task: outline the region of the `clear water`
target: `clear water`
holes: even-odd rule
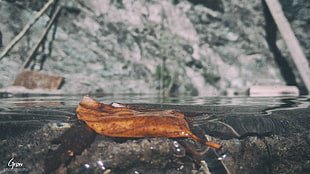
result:
[[[289,107],[295,107],[300,104],[304,104],[306,105],[301,107],[307,107],[309,102],[309,96],[293,97],[247,97],[249,96],[231,97],[222,96],[216,97],[206,97],[192,96],[170,97],[159,97],[158,95],[146,94],[92,94],[91,96],[95,98],[99,101],[105,103],[110,103],[114,101],[125,103],[135,103],[158,104],[167,104],[190,105],[222,105],[251,106],[256,105],[273,106],[286,105]],[[32,94],[20,94],[4,93],[0,93],[0,101],[1,105],[14,104],[17,106],[20,104],[37,104],[39,105],[43,103],[54,105],[53,102],[59,102],[63,105],[70,106],[76,106],[84,95],[64,95]]]
[[[162,98],[155,95],[117,94],[93,94],[92,97],[101,102],[106,103],[117,102],[137,105],[147,107],[163,109],[174,109],[183,111],[187,113],[207,113],[208,119],[203,114],[195,118],[198,125],[208,126],[212,125],[204,123],[208,121],[214,122],[217,121],[221,123],[224,122],[241,136],[242,131],[249,130],[249,134],[252,128],[248,124],[252,125],[256,121],[261,122],[265,127],[268,122],[257,120],[257,117],[266,117],[277,121],[272,122],[274,132],[282,136],[288,132],[277,129],[279,118],[279,122],[287,121],[289,126],[300,126],[303,128],[293,128],[290,133],[298,133],[298,131],[309,131],[308,126],[310,116],[307,111],[310,107],[310,99],[306,96],[294,98],[276,97],[255,98],[246,96],[240,97],[176,97]],[[27,144],[30,147],[35,138],[30,136],[34,131],[36,136],[49,136],[44,134],[37,134],[38,131],[45,127],[55,129],[64,130],[76,123],[75,116],[75,109],[83,95],[51,95],[29,94],[6,94],[2,93],[0,100],[0,149],[2,149],[0,159],[0,173],[13,172],[30,173],[36,171],[38,173],[43,172],[43,162],[38,162],[37,166],[32,166],[35,162],[27,162],[29,155],[34,155],[32,149],[26,148]],[[234,168],[230,161],[237,156],[230,156],[232,152],[227,151],[215,152],[216,156],[212,157],[211,161],[208,165],[212,173],[233,173],[244,172],[243,170]],[[264,136],[271,136],[258,132],[258,134],[250,135],[245,134],[246,140],[235,138],[234,141],[255,141],[246,139]],[[34,148],[44,149],[51,148],[48,140],[40,140],[39,145],[34,146]],[[268,168],[269,173],[274,173],[283,171],[287,171],[278,167],[272,168],[266,164],[262,164],[263,168]],[[213,167],[212,158],[221,161],[222,168]],[[309,169],[301,164],[299,173],[307,173]],[[232,139],[225,137],[222,143],[231,143]],[[290,165],[292,173],[298,171],[295,166]],[[16,166],[9,166],[11,159],[15,160]],[[242,123],[239,129],[239,124],[236,124],[235,118],[239,119]],[[254,128],[264,133],[264,130],[269,128]],[[248,164],[244,164],[243,169],[252,168]],[[303,159],[309,161],[310,154]],[[16,144],[7,146],[8,141]],[[219,139],[223,138],[225,135],[220,135]],[[297,117],[292,121],[289,120],[293,117]],[[129,169],[137,172],[140,170]],[[17,166],[20,162],[23,166]],[[54,135],[56,138],[61,135]],[[281,127],[285,124],[281,122]],[[235,165],[241,166],[235,162]],[[283,112],[289,114],[281,114]],[[63,133],[61,130],[59,134]]]

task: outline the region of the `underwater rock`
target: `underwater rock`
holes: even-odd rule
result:
[[[46,173],[49,173],[55,170],[60,167],[60,165],[64,164],[65,165],[69,164],[70,162],[75,156],[80,155],[83,150],[88,147],[92,143],[94,139],[96,134],[91,129],[84,125],[82,126],[74,126],[70,128],[63,134],[58,138],[53,140],[51,144],[60,144],[58,148],[55,150],[49,150],[46,156],[45,160],[44,169]]]
[[[97,136],[97,137],[93,144],[71,163],[68,167],[68,171],[75,173],[81,173],[81,171],[92,171],[98,173],[103,172],[109,169],[116,172],[126,171],[132,167],[143,169],[147,166],[151,168],[156,169],[162,171],[166,168],[168,163],[172,163],[175,165],[180,167],[180,160],[186,156],[184,147],[180,145],[177,141],[166,138],[158,138],[136,139],[130,140],[127,139],[119,140],[102,136]]]
[[[302,133],[294,134],[290,136],[273,135],[259,138],[255,136],[250,136],[243,139],[235,139],[219,141],[223,144],[223,149],[220,153],[226,156],[223,158],[219,158],[226,169],[230,173],[251,173],[256,174],[265,173],[269,174],[276,173],[302,173],[307,174],[310,170],[310,168],[305,159],[309,158],[310,151],[308,147],[309,145],[309,131]]]
[[[299,106],[303,106],[303,108],[283,106],[279,107],[253,106],[216,106],[194,105],[152,105],[142,104],[133,106],[157,109],[169,109],[178,110],[186,116],[191,118],[192,122],[189,122],[191,130],[198,136],[197,131],[204,135],[209,141],[219,143],[223,147],[219,150],[207,147],[190,138],[169,138],[165,137],[149,138],[116,138],[97,135],[92,131],[87,131],[81,127],[82,123],[76,120],[75,107],[44,106],[13,107],[1,108],[1,118],[5,118],[5,125],[11,117],[16,125],[16,118],[30,118],[33,129],[28,128],[13,135],[2,137],[0,144],[0,155],[1,172],[8,170],[7,163],[12,158],[24,164],[24,171],[30,173],[44,173],[44,167],[49,163],[51,169],[55,169],[52,173],[107,173],[120,174],[128,172],[160,173],[189,173],[196,174],[200,172],[207,171],[212,174],[223,173],[231,174],[246,173],[265,173],[269,174],[278,173],[297,173],[306,174],[310,172],[309,164],[310,120],[309,116],[308,99],[304,99]],[[49,124],[36,125],[34,120],[41,120],[59,123],[69,122],[74,125],[70,128],[56,129]],[[198,164],[194,155],[199,155],[202,162]],[[23,126],[21,121],[18,122],[19,127]],[[288,99],[291,104],[297,104]],[[227,128],[220,132],[221,128]],[[192,149],[196,152],[191,153]],[[191,149],[187,149],[188,145]]]

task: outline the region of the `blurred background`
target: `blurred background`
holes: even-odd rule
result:
[[[303,95],[307,92],[296,70],[291,61],[289,52],[264,2],[260,0],[129,0],[56,0],[42,15],[5,56],[0,59],[0,87],[2,91],[15,91],[12,85],[21,69],[29,69],[35,71],[63,77],[63,80],[57,91],[63,93],[136,93],[159,94],[165,96],[195,96],[244,95],[251,86],[279,86],[292,85],[297,86]],[[4,49],[35,17],[49,0],[0,0],[0,52]],[[310,52],[309,45],[310,1],[306,0],[280,0],[284,12],[309,62]]]

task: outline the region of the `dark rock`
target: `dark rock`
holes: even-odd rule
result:
[[[53,144],[60,144],[57,150],[49,150],[49,151],[46,156],[44,166],[44,172],[49,173],[59,168],[61,164],[63,164],[68,165],[72,159],[76,156],[81,154],[82,151],[86,148],[90,146],[90,145],[93,141],[95,137],[96,133],[88,127],[84,125],[80,126],[74,126],[69,129],[62,135],[58,138],[53,140],[52,141]]]

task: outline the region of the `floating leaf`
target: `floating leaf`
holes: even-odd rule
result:
[[[144,108],[140,107],[136,107],[129,105],[118,103],[112,103],[108,105],[101,103],[93,99],[88,96],[85,96],[79,104],[76,110],[78,119],[82,120],[91,128],[98,133],[104,135],[114,137],[190,137],[206,145],[216,148],[220,148],[220,145],[204,141],[199,138],[191,133],[188,125],[183,114],[177,111],[173,110],[157,110]]]

